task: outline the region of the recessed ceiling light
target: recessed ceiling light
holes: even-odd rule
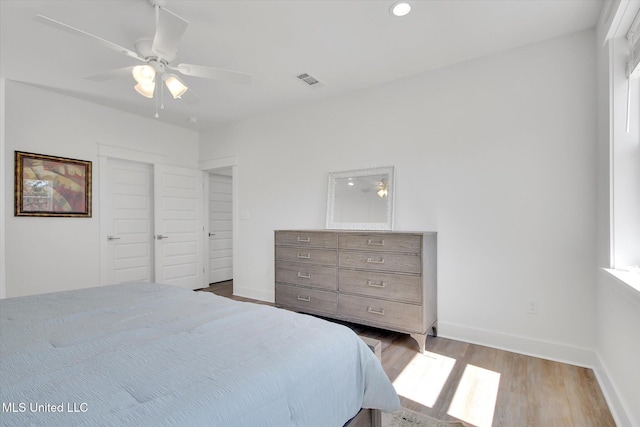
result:
[[[396,2],[391,6],[390,11],[390,12],[393,16],[400,17],[407,15],[411,10],[411,4],[407,2]]]

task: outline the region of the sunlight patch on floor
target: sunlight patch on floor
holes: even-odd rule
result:
[[[393,384],[398,394],[413,401],[428,407],[432,408],[437,400],[456,362],[455,359],[427,351],[423,354],[416,354],[393,382]]]
[[[500,373],[489,370],[472,365],[467,365],[456,390],[455,394],[449,407],[448,414],[463,421],[470,423],[478,427],[491,427],[493,420],[500,380]]]

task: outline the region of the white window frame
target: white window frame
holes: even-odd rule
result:
[[[609,124],[610,150],[609,154],[610,234],[610,249],[609,272],[640,293],[640,272],[637,268],[640,264],[640,79],[627,79],[630,47],[627,35],[634,29],[635,41],[640,40],[640,19],[636,19],[640,10],[640,1],[616,0],[607,3],[599,30],[599,41],[607,47],[609,55]],[[630,119],[627,130],[627,115]]]

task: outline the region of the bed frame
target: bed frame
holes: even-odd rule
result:
[[[362,408],[355,417],[346,423],[344,427],[381,427],[381,411],[376,409],[366,409]],[[378,340],[362,336],[360,337],[381,362],[381,342]]]

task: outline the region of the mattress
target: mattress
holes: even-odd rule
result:
[[[348,328],[313,317],[268,306],[234,301],[206,292],[195,292],[160,284],[132,283],[0,300],[0,425],[163,425],[340,427],[363,407],[392,411],[400,407],[397,394],[377,359],[365,344]]]

